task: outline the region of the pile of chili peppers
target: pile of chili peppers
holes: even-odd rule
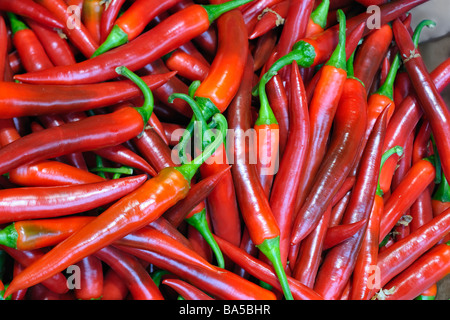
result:
[[[391,300],[435,299],[438,284],[450,271],[450,112],[440,93],[450,81],[450,59],[428,72],[419,49],[420,31],[436,24],[427,19],[412,28],[410,11],[428,0],[33,0],[0,0],[0,169],[0,291],[2,300]]]

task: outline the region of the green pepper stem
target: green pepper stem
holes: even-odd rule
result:
[[[441,180],[433,196],[433,200],[435,200],[443,202],[450,202],[450,186],[443,172],[441,174]]]
[[[7,12],[8,17],[10,21],[11,30],[13,35],[22,30],[24,30],[29,29],[27,25],[17,17],[14,13],[10,12]]]
[[[433,164],[435,168],[436,172],[435,178],[434,181],[435,184],[440,184],[441,182],[442,171],[442,167],[439,153],[437,147],[434,135],[432,132],[430,137],[432,144],[433,150],[434,162]]]
[[[354,61],[355,51],[354,51],[347,61],[347,78],[356,80],[361,83],[362,86],[365,87],[365,84],[358,78],[354,75]]]
[[[210,247],[215,255],[218,267],[225,268],[224,258],[219,246],[213,236],[208,224],[206,217],[206,209],[203,209],[199,212],[194,214],[190,217],[185,219],[187,223],[194,227],[203,237]]]
[[[102,167],[97,167],[90,169],[93,172],[107,172],[109,173],[131,175],[133,174],[133,169],[129,167],[125,166],[123,166],[118,168]]]
[[[225,13],[241,6],[248,3],[252,2],[254,0],[233,0],[224,3],[218,4],[208,5],[204,5],[202,6],[208,14],[210,24],[211,23],[215,21],[218,17]]]
[[[330,2],[329,0],[322,0],[322,1],[311,14],[310,16],[311,20],[325,30],[329,10]]]
[[[279,236],[274,238],[265,240],[259,245],[257,245],[258,249],[268,258],[272,265],[279,280],[286,300],[294,300],[290,289],[285,271],[283,266],[281,262],[280,249],[280,240]]]
[[[395,154],[399,155],[400,157],[403,153],[403,148],[399,146],[394,146],[394,147],[388,150],[382,155],[380,165],[380,174],[378,175],[381,175],[381,170],[384,164],[387,160],[390,157]],[[376,193],[378,196],[382,197],[384,193],[383,192],[378,181]]]
[[[162,281],[162,277],[165,275],[169,275],[171,273],[166,270],[160,269],[155,271],[151,274],[151,277],[153,281],[154,281],[157,287],[159,287]]]
[[[199,167],[216,151],[219,146],[223,143],[226,136],[228,127],[226,119],[221,113],[216,113],[212,118],[213,122],[217,123],[217,130],[216,134],[211,132],[211,136],[215,139],[206,147],[202,153],[191,161],[180,166],[175,168],[177,170],[189,181],[193,178]]]
[[[152,114],[154,106],[154,100],[153,95],[150,89],[146,83],[137,75],[126,67],[125,66],[121,66],[116,68],[116,72],[121,75],[127,78],[137,85],[142,92],[144,97],[144,102],[142,106],[138,108],[134,108],[141,114],[144,124],[144,128],[148,122]]]
[[[259,90],[260,106],[259,110],[258,117],[256,120],[255,125],[263,125],[278,124],[277,120],[269,103],[267,95],[265,89],[265,84],[261,82],[260,81]]]
[[[325,65],[333,66],[340,69],[346,70],[346,49],[345,51],[346,43],[346,18],[344,13],[340,8],[337,13],[339,24],[339,41],[337,46],[333,52],[330,58]]]
[[[5,246],[8,247],[16,249],[17,247],[18,233],[13,222],[0,231],[0,244]]]
[[[429,28],[433,28],[436,26],[436,22],[435,21],[426,19],[427,20],[422,20],[417,26],[413,34],[412,38],[413,42],[415,45],[417,47],[419,43],[420,37],[422,31],[425,26]]]
[[[380,87],[375,93],[381,95],[388,97],[392,102],[393,98],[394,85],[397,73],[400,67],[401,61],[401,59],[400,54],[397,53],[394,58],[390,67],[390,69],[383,84]]]
[[[124,44],[128,42],[128,34],[124,31],[117,25],[114,25],[106,39],[94,52],[91,57],[92,58],[93,58],[102,54],[114,48]]]

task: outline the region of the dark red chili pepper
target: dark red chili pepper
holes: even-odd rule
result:
[[[125,300],[126,297],[129,291],[127,285],[124,280],[124,279],[119,276],[113,269],[108,269],[105,274],[103,284],[104,284],[103,289],[103,294],[101,300]]]
[[[110,246],[106,246],[95,253],[96,258],[97,257],[110,266],[125,282],[134,300],[165,300],[159,289],[154,282],[148,272],[137,258],[116,248]]]
[[[128,8],[115,20],[110,32],[107,37],[96,50],[92,56],[93,57],[97,56],[106,52],[113,48],[120,46],[134,39],[140,35],[151,20],[158,15],[166,11],[181,0],[171,0],[162,2],[155,0],[151,1],[143,0],[138,0],[133,2],[129,8]]]
[[[316,151],[315,161],[316,171],[308,183],[302,185],[307,195],[301,195],[305,200],[296,214],[291,237],[291,244],[298,244],[314,227],[319,221],[322,214],[330,203],[335,193],[344,182],[349,173],[349,168],[353,165],[366,125],[366,113],[367,103],[364,97],[365,90],[361,82],[350,75],[342,85],[342,95],[332,99],[338,99],[338,104],[335,108],[335,112],[318,108],[312,112],[310,104],[310,114],[316,111],[315,121],[311,121],[311,126],[332,128],[330,124],[334,123],[334,129],[330,132],[331,138],[330,145],[326,151],[322,146],[323,157]],[[324,132],[328,137],[327,129],[312,131],[310,143],[308,158],[312,155],[311,151],[319,146],[313,142],[320,140],[324,143],[326,138],[319,138],[317,132]],[[346,74],[345,69],[339,69],[337,72]],[[311,187],[305,188],[309,183]],[[327,75],[323,72],[322,77]]]
[[[145,175],[136,176],[81,185],[69,185],[49,187],[27,187],[7,189],[0,190],[1,194],[0,211],[0,221],[4,223],[26,219],[43,218],[68,215],[83,212],[107,204],[124,196],[136,189],[143,184],[146,179]]]
[[[385,204],[383,216],[380,223],[380,243],[384,238],[391,230],[404,213],[435,178],[435,168],[428,160],[420,160],[415,163],[412,166],[405,175],[401,182],[389,197]]]
[[[378,293],[376,297],[377,300],[412,300],[429,287],[446,276],[450,271],[450,243],[445,243],[434,246],[429,252],[425,253],[406,269],[402,272],[393,280],[386,284],[385,289],[382,289],[382,293]],[[386,291],[388,293],[381,294]]]
[[[259,286],[252,282],[242,278],[231,272],[224,269],[213,271],[190,266],[172,259],[166,257],[160,254],[144,250],[132,248],[120,248],[124,251],[130,253],[139,258],[149,262],[160,268],[176,275],[192,284],[201,290],[206,292],[216,299],[233,300],[275,300],[275,295],[270,291]]]
[[[223,141],[227,127],[223,115],[219,114],[213,117],[213,121],[219,121],[218,128],[222,136],[208,146],[203,153],[191,162],[176,168],[167,168],[161,171],[158,175],[144,183],[141,187],[130,193],[112,205],[105,211],[77,232],[56,246],[38,261],[26,269],[10,283],[8,289],[11,293],[24,287],[28,287],[45,279],[65,268],[69,265],[89,255],[131,232],[141,228],[160,217],[165,211],[187,195],[191,180],[199,167],[215,150]],[[50,268],[38,266],[42,263]],[[109,232],[105,233],[106,228]]]
[[[55,19],[52,15],[46,8],[32,0],[17,1],[11,0],[0,0],[0,10],[7,12],[11,12],[21,16],[27,17],[52,28],[64,28],[64,24],[58,19]]]
[[[24,289],[16,291],[14,294],[11,295],[11,300],[23,300],[26,298],[27,292],[29,290],[25,289]],[[14,261],[13,272],[13,277],[15,276],[22,271],[25,267],[20,264],[17,260]]]
[[[442,213],[404,238],[393,244],[388,248],[379,252],[377,265],[380,278],[380,288],[384,286],[392,279],[399,274],[426,252],[434,246],[449,232],[450,228],[449,220],[450,218],[450,210],[447,210]]]
[[[26,268],[33,263],[38,260],[45,255],[45,250],[41,249],[22,251],[0,245],[0,248],[3,250],[16,261],[17,261]],[[69,288],[67,284],[66,278],[63,273],[59,272],[53,275],[45,280],[39,282],[54,293],[62,294],[68,292]],[[5,294],[4,296],[9,296],[9,294]]]
[[[72,292],[68,292],[64,294],[58,294],[50,290],[44,286],[40,284],[37,284],[29,289],[27,295],[31,300],[39,300],[43,301],[48,300],[73,300],[74,298]]]
[[[190,40],[208,29],[211,23],[219,16],[226,12],[243,4],[250,2],[250,0],[234,0],[217,6],[214,5],[210,6],[192,5],[181,11],[177,12],[137,38],[130,42],[96,57],[83,61],[71,66],[57,66],[48,70],[47,74],[39,73],[33,73],[34,82],[43,84],[58,83],[74,84],[91,83],[99,82],[111,79],[116,77],[115,69],[119,66],[124,65],[128,68],[133,71],[139,70],[149,63],[176,49],[182,44]],[[32,82],[30,77],[23,75],[21,76],[17,75],[17,80],[25,82]],[[171,33],[171,37],[160,37],[161,34],[166,34],[169,30],[177,30],[177,32]]]
[[[448,153],[450,149],[450,137],[447,135],[450,130],[450,113],[442,97],[439,93],[423,61],[419,51],[415,46],[409,33],[405,26],[399,20],[395,20],[393,24],[394,35],[404,64],[421,105],[424,112],[430,122],[433,134],[436,138],[436,144],[440,157],[443,171],[446,177],[450,177],[450,156]]]
[[[239,8],[242,13],[244,18],[245,24],[249,34],[254,27],[258,20],[258,18],[265,8],[270,7],[282,1],[283,0],[262,0],[258,1],[254,1]]]
[[[29,72],[43,70],[53,67],[52,63],[48,57],[42,45],[34,32],[13,13],[8,12],[8,16],[10,21],[12,32],[14,45],[20,57],[22,63],[26,71]]]
[[[4,77],[6,68],[6,64],[8,61],[6,58],[9,52],[8,49],[8,30],[5,23],[3,16],[0,16],[0,69],[0,73],[1,77],[0,80],[4,81]]]
[[[266,7],[259,16],[259,21],[255,25],[253,29],[249,34],[249,39],[255,39],[261,37],[267,33],[272,29],[284,24],[285,19],[287,15],[289,8],[289,1],[282,1],[277,3],[270,7]]]
[[[302,172],[306,158],[306,148],[309,142],[309,124],[308,105],[306,99],[304,87],[297,64],[293,63],[291,67],[291,86],[290,90],[291,96],[289,106],[290,129],[284,152],[280,162],[279,169],[275,176],[269,202],[278,225],[280,229],[280,252],[283,263],[286,264],[289,250],[292,222],[295,212],[295,202],[300,176]]]
[[[103,266],[100,259],[93,255],[81,259],[82,260],[75,265],[79,267],[80,273],[79,272],[80,280],[79,287],[75,287],[74,290],[75,297],[80,300],[99,300],[103,293]]]
[[[166,285],[172,288],[186,300],[214,300],[214,299],[200,290],[196,287],[182,280],[176,279],[163,279],[162,284]]]
[[[277,30],[269,30],[269,31],[257,39],[255,46],[253,50],[254,64],[254,71],[259,70],[267,63],[273,52],[277,42],[278,38],[278,34]]]
[[[371,86],[377,71],[379,70],[382,60],[385,56],[391,44],[393,37],[391,26],[386,24],[377,29],[376,29],[368,35],[365,38],[355,56],[355,62],[354,66],[355,72],[355,76],[363,82],[368,91]]]

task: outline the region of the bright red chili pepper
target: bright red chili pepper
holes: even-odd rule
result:
[[[213,300],[215,299],[211,297],[200,290],[196,287],[182,280],[176,279],[163,279],[162,284],[166,285],[172,288],[186,300]]]
[[[323,246],[325,250],[330,248],[338,244],[351,237],[359,231],[362,227],[367,225],[366,219],[362,219],[362,220],[355,222],[347,224],[343,224],[334,226],[328,228],[326,233]]]
[[[64,24],[60,20],[56,19],[52,15],[46,8],[32,0],[15,1],[13,0],[0,0],[0,10],[7,12],[11,12],[21,16],[27,17],[52,28],[64,28]]]
[[[217,139],[198,157],[191,162],[176,168],[167,168],[163,170],[156,176],[145,183],[139,188],[120,199],[95,219],[77,232],[56,246],[38,261],[26,269],[10,283],[8,289],[11,293],[24,287],[28,287],[45,279],[65,268],[69,265],[89,255],[131,232],[141,228],[159,217],[169,208],[187,195],[191,180],[201,163],[215,151],[219,144],[223,142],[224,133],[227,126],[223,116],[219,114],[212,119],[219,122],[219,127],[223,139]],[[110,230],[106,234],[104,230]],[[40,264],[47,266],[43,268]],[[70,250],[71,255],[67,255]]]
[[[126,0],[111,0],[105,8],[103,13],[101,17],[100,26],[100,43],[104,42],[111,31],[118,16],[120,12],[122,6]]]
[[[389,197],[385,204],[383,216],[380,223],[380,243],[384,238],[391,230],[404,213],[435,178],[435,168],[428,160],[420,160],[412,165],[401,182]]]
[[[170,0],[161,2],[156,0],[149,1],[147,0],[137,0],[132,3],[130,7],[125,10],[114,22],[114,24],[106,39],[102,42],[100,46],[91,57],[94,57],[104,53],[111,49],[124,44],[134,39],[140,35],[153,18],[169,9],[181,0]]]
[[[205,63],[197,58],[181,50],[177,49],[164,57],[166,66],[171,70],[177,72],[177,75],[185,78],[191,81],[199,80],[200,81],[204,80],[208,73],[210,65]]]
[[[424,112],[430,122],[433,133],[436,138],[436,144],[440,157],[443,171],[446,177],[450,177],[450,155],[448,154],[450,150],[450,137],[447,135],[450,130],[450,112],[443,99],[439,93],[423,61],[419,51],[415,46],[410,35],[405,27],[399,20],[395,20],[393,24],[394,35],[405,67],[411,79],[411,81]]]
[[[377,293],[376,299],[381,300],[411,300],[418,296],[422,292],[438,281],[445,277],[450,271],[450,244],[447,243],[437,245],[418,259],[405,270],[398,275],[395,279],[386,284],[385,289],[388,293],[382,295]]]
[[[96,251],[94,255],[110,266],[120,277],[124,279],[130,292],[132,295],[134,300],[165,300],[159,289],[154,282],[148,272],[137,258],[116,248],[108,246]]]
[[[266,7],[262,12],[259,17],[259,21],[255,25],[253,29],[249,34],[249,39],[255,39],[262,36],[267,33],[272,29],[284,24],[285,19],[287,15],[289,8],[289,1],[282,1],[277,3],[270,7]]]
[[[112,50],[91,59],[85,60],[71,66],[57,66],[48,70],[44,73],[33,73],[34,81],[30,77],[23,75],[16,75],[17,80],[25,82],[35,82],[43,84],[57,83],[61,84],[65,83],[70,84],[95,83],[111,79],[116,77],[115,69],[119,66],[124,65],[128,68],[133,71],[139,70],[149,63],[176,49],[182,44],[190,40],[208,29],[211,23],[219,16],[226,12],[243,4],[250,2],[252,0],[233,0],[217,7],[211,6],[192,5],[181,11],[177,12],[137,38],[130,42]],[[166,34],[170,30],[176,31],[171,33],[171,37],[160,37],[161,34]]]

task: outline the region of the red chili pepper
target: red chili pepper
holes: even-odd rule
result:
[[[305,37],[310,37],[318,34],[322,32],[326,29],[327,20],[329,11],[330,4],[330,0],[322,0],[314,9],[311,14],[308,23],[306,30]]]
[[[8,0],[0,0],[0,10],[7,12],[11,12],[21,16],[27,17],[52,28],[64,28],[64,24],[53,16],[46,8],[39,4],[31,0],[16,1]]]
[[[292,222],[295,212],[295,198],[299,184],[299,180],[306,158],[306,147],[309,141],[309,126],[308,105],[306,101],[305,90],[298,67],[294,62],[291,67],[292,73],[290,77],[291,83],[290,93],[291,93],[289,108],[290,130],[285,149],[279,165],[279,169],[275,176],[269,201],[274,216],[280,229],[280,252],[283,264],[286,264],[289,250]]]
[[[105,7],[104,11],[101,17],[100,26],[100,43],[104,42],[111,31],[118,16],[120,12],[122,6],[126,0],[110,0]]]
[[[159,289],[154,282],[148,272],[137,258],[118,249],[108,246],[107,246],[97,251],[94,255],[107,264],[120,276],[124,279],[130,292],[132,295],[134,300],[165,300]]]
[[[0,16],[0,57],[2,57],[0,60],[0,73],[1,77],[0,80],[4,80],[5,71],[7,66],[6,65],[7,61],[6,56],[7,56],[9,51],[8,48],[8,30],[5,23],[3,16]]]
[[[246,270],[252,275],[276,288],[281,289],[279,282],[273,268],[262,261],[251,256],[242,249],[235,246],[225,240],[215,236],[216,239],[223,252],[233,260],[237,264]],[[292,277],[287,277],[294,298],[298,300],[322,300],[321,296]]]
[[[2,110],[3,118],[7,118],[47,114],[62,113],[78,111],[83,111],[107,106],[134,98],[141,94],[140,90],[133,82],[126,80],[122,80],[89,85],[67,86],[69,85],[45,85],[45,86],[25,84],[12,82],[2,82],[2,87],[5,88],[0,95],[0,103]],[[141,78],[149,88],[153,90],[163,85],[173,77],[175,73],[171,72],[164,74],[159,74],[144,76]]]
[[[78,84],[95,83],[111,79],[116,77],[115,69],[119,66],[124,65],[128,68],[133,71],[139,70],[149,63],[176,49],[182,44],[194,38],[204,32],[216,18],[226,12],[243,4],[250,2],[252,0],[235,0],[216,6],[209,6],[193,5],[172,15],[151,29],[132,41],[119,47],[91,59],[85,60],[74,65],[70,66],[58,66],[50,69],[43,73],[33,73],[34,81],[30,77],[23,75],[21,76],[17,75],[17,80],[25,82],[34,82],[45,84],[55,83]],[[176,30],[179,32],[172,32],[170,37],[160,37],[161,34],[166,34],[169,30]]]
[[[30,19],[26,19],[25,21],[35,33],[46,52],[53,65],[70,65],[76,63],[76,59],[72,50],[69,44],[66,40],[62,38],[58,32],[46,26],[40,24]]]
[[[411,81],[424,112],[430,122],[433,133],[436,138],[436,144],[440,157],[443,170],[446,177],[450,177],[450,156],[448,153],[450,149],[450,138],[447,133],[450,131],[450,113],[442,97],[435,86],[431,77],[426,68],[419,51],[415,46],[410,35],[405,27],[399,20],[395,20],[393,24],[394,35],[405,67],[411,79]]]
[[[420,160],[412,165],[411,169],[406,174],[402,181],[392,193],[385,204],[383,216],[380,223],[380,243],[384,238],[391,230],[404,213],[427,187],[434,180],[435,174],[435,168],[428,160]]]
[[[172,71],[176,71],[178,75],[187,79],[193,81],[199,80],[200,81],[204,80],[207,75],[209,71],[209,64],[206,64],[202,61],[191,55],[190,55],[183,51],[177,49],[164,57],[166,66]]]
[[[235,98],[229,108],[228,117],[230,128],[234,130],[234,147],[231,160],[233,161],[232,172],[239,206],[245,225],[248,229],[251,240],[259,249],[273,264],[279,279],[282,285],[286,299],[292,299],[280,255],[279,242],[280,230],[274,217],[268,200],[264,193],[259,178],[257,174],[255,165],[250,164],[249,152],[249,148],[246,144],[244,136],[246,130],[250,129],[251,123],[251,91],[252,81],[241,82],[241,86]],[[252,71],[253,62],[251,56],[249,56],[248,67]]]
[[[24,290],[19,290],[15,292],[15,293],[11,295],[11,300],[23,300],[26,298],[28,289],[22,289]],[[20,264],[17,260],[14,261],[13,270],[13,277],[15,276],[22,271],[25,267]]]
[[[289,8],[289,1],[282,1],[275,4],[270,7],[266,7],[259,16],[259,21],[255,25],[253,29],[249,34],[249,39],[255,39],[261,37],[267,33],[272,29],[284,24]]]
[[[376,297],[377,300],[412,300],[429,287],[446,276],[450,271],[450,244],[446,243],[437,245],[418,259],[410,266],[396,277],[395,279],[386,284],[386,289],[383,289],[383,293],[387,291],[383,296],[380,292]]]
[[[259,70],[267,63],[270,58],[275,47],[278,39],[278,35],[277,30],[269,30],[269,31],[257,39],[255,46],[253,50],[254,64],[254,71]]]
[[[182,280],[176,279],[163,279],[162,284],[166,285],[172,288],[186,300],[215,300],[215,299],[206,294],[202,291],[188,283]]]
[[[356,234],[362,227],[367,225],[366,219],[362,219],[362,220],[355,222],[347,224],[343,224],[334,226],[328,228],[326,233],[323,246],[324,250],[328,249],[340,243]]]
[[[13,37],[13,43],[19,54],[22,63],[26,71],[29,72],[48,69],[54,66],[48,57],[42,45],[36,35],[27,25],[17,18],[17,16],[12,13],[8,12],[8,16],[10,21]]]
[[[258,18],[265,8],[270,7],[282,1],[283,0],[260,0],[245,5],[241,7],[240,8],[241,13],[242,12],[248,33],[252,32],[251,31],[254,27],[258,20]]]
[[[151,1],[143,0],[138,0],[133,2],[129,8],[128,8],[116,19],[112,28],[106,39],[102,42],[100,47],[96,50],[92,56],[93,57],[97,56],[106,52],[113,48],[120,46],[134,39],[140,35],[153,18],[169,9],[181,0],[171,0],[162,2],[155,0]]]
[[[352,191],[351,197],[342,220],[342,224],[347,224],[356,222],[364,219],[368,221],[369,217],[374,201],[377,189],[379,173],[383,149],[383,145],[387,123],[387,109],[378,118],[363,154],[362,163],[357,173],[354,187]],[[341,295],[350,276],[354,269],[360,246],[363,240],[364,234],[367,228],[367,223],[364,227],[349,239],[331,248],[326,255],[316,279],[314,289],[326,299],[336,299]]]
[[[375,285],[372,280],[373,280],[374,268],[377,265],[379,249],[379,232],[380,222],[384,209],[384,204],[383,193],[378,183],[373,203],[364,235],[362,240],[360,249],[356,259],[351,282],[352,289],[349,297],[353,300],[367,300],[371,298],[371,290]],[[394,154],[400,154],[403,152],[401,147],[395,147],[383,153],[380,164],[380,170],[388,158]]]
[[[22,288],[27,287],[39,282],[71,264],[89,255],[131,232],[141,228],[160,217],[165,211],[187,195],[190,182],[201,163],[214,152],[218,145],[222,143],[227,126],[222,115],[218,114],[212,120],[219,121],[219,127],[222,138],[215,141],[197,158],[181,167],[164,169],[158,175],[144,183],[141,187],[130,193],[115,203],[90,223],[56,246],[37,262],[26,269],[10,283],[8,289],[10,293]],[[40,264],[52,267],[41,267]],[[105,234],[104,230],[110,230]],[[68,250],[71,254],[67,255]]]
[[[104,5],[103,1],[99,0],[91,0],[83,2],[83,9],[81,12],[81,20],[84,25],[89,33],[92,37],[96,44],[99,45],[101,40],[101,28],[100,30],[101,22],[101,17],[104,11]]]
[[[418,296],[418,297],[415,298],[415,300],[435,300],[437,293],[437,285],[436,283],[432,285]]]
[[[93,183],[84,185],[70,185],[50,187],[27,187],[7,189],[0,190],[1,195],[0,210],[1,214],[0,221],[4,223],[26,219],[43,218],[68,215],[83,212],[107,204],[120,198],[136,189],[145,182],[146,176],[141,174],[140,176],[130,177]]]
[[[16,261],[17,261],[26,268],[33,263],[38,260],[45,255],[45,251],[43,249],[39,249],[26,251],[22,251],[0,245],[0,248],[3,250]],[[69,290],[66,279],[63,273],[59,272],[52,276],[40,282],[40,283],[53,292],[59,294],[67,293]],[[10,295],[5,292],[4,296],[6,297]],[[9,284],[8,288],[11,286]]]
[[[216,271],[201,269],[187,265],[166,257],[160,254],[149,251],[131,248],[120,248],[124,251],[130,253],[139,258],[149,262],[160,268],[176,275],[194,285],[217,299],[230,300],[275,300],[275,295],[270,291],[261,287],[254,283],[240,277],[235,274],[224,269],[220,269]]]
[[[80,269],[80,280],[79,287],[75,287],[74,292],[76,298],[80,300],[97,300],[101,298],[103,291],[103,266],[101,262],[97,257],[93,255],[86,257],[76,264]]]
[[[122,278],[112,269],[108,269],[105,274],[103,284],[104,284],[103,289],[103,294],[101,300],[125,300],[128,293],[128,288],[123,278]]]

